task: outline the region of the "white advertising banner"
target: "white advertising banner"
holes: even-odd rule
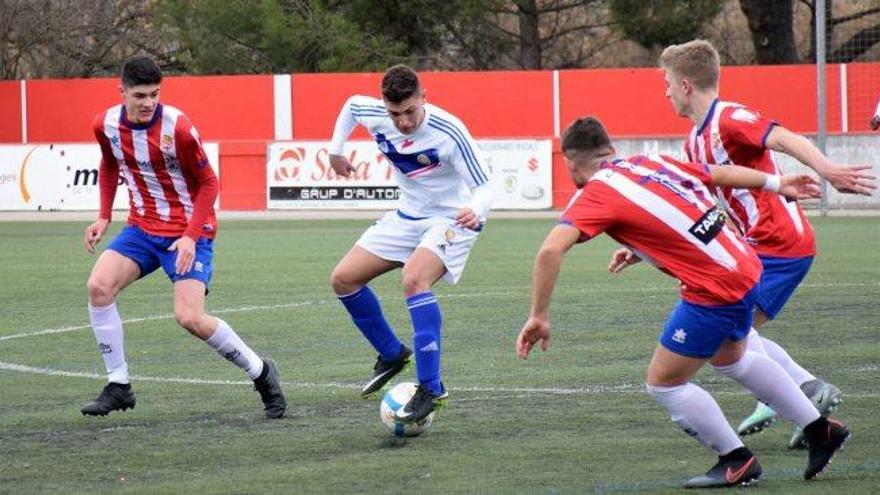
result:
[[[387,209],[395,207],[400,194],[392,175],[392,165],[372,141],[355,141],[347,143],[345,151],[356,171],[348,178],[335,174],[329,164],[328,142],[323,141],[271,142],[267,152],[267,208],[272,209]],[[476,144],[487,167],[491,170],[494,195],[493,209],[546,209],[552,207],[552,142],[548,140],[477,140]]]
[[[98,144],[29,144],[25,145],[0,145],[0,211],[44,210],[57,211],[86,210],[98,210],[100,200],[97,181],[101,154]],[[204,148],[214,170],[218,173],[219,149],[218,143],[205,143]],[[115,198],[114,209],[128,209],[128,189],[121,183]]]

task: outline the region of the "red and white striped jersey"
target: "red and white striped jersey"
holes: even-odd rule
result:
[[[716,98],[701,125],[693,128],[685,145],[685,152],[690,162],[717,164],[736,164],[770,174],[780,174],[779,169],[770,151],[765,146],[766,138],[776,122],[764,118],[756,111],[735,103],[721,101]],[[744,233],[747,241],[752,244],[760,255],[776,257],[802,257],[815,255],[816,249],[814,234],[811,226],[797,202],[768,191],[743,189],[717,188],[719,197],[723,197],[731,218]]]
[[[102,151],[102,160],[99,172],[99,186],[101,194],[101,207],[100,218],[110,218],[120,173],[129,189],[130,210],[127,224],[138,226],[150,234],[169,237],[188,236],[195,240],[201,237],[213,238],[216,234],[216,219],[213,205],[218,193],[218,182],[202,146],[196,129],[181,111],[171,106],[159,104],[151,121],[143,124],[132,123],[126,118],[124,105],[119,104],[97,115],[93,123],[94,132]]]
[[[629,247],[643,259],[681,282],[681,297],[687,301],[704,305],[722,305],[737,302],[758,283],[761,273],[761,264],[754,250],[725,222],[723,212],[717,208],[714,197],[708,187],[711,179],[707,166],[681,162],[664,155],[636,156],[603,164],[583,188],[576,192],[560,221],[576,228],[583,234],[582,241],[596,236],[604,232],[621,244]]]

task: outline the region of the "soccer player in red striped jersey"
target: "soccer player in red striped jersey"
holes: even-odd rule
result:
[[[685,144],[685,154],[690,161],[720,165],[735,163],[770,174],[780,173],[771,150],[788,154],[814,170],[841,192],[871,194],[874,184],[866,166],[849,167],[833,163],[804,137],[793,133],[749,107],[719,99],[720,62],[717,52],[708,41],[696,40],[684,44],[667,47],[661,54],[659,63],[665,74],[666,94],[678,115],[689,118],[694,124]],[[757,300],[754,329],[776,317],[807,273],[817,251],[813,229],[797,202],[764,191],[717,187],[716,195],[725,203],[728,215],[758,253],[764,269]],[[794,361],[782,347],[753,330],[748,340],[750,349],[767,354],[784,368],[823,414],[833,411],[840,402],[840,392],[836,387],[817,378]],[[760,432],[775,421],[775,411],[759,402],[755,411],[739,425],[739,433],[743,435]],[[792,448],[802,446],[802,433],[796,429],[789,444]]]
[[[173,284],[173,301],[176,320],[185,329],[211,346],[223,357],[245,371],[254,382],[263,402],[266,418],[281,418],[286,408],[286,401],[278,379],[277,367],[272,359],[259,357],[226,322],[206,313],[204,306],[212,271],[213,243],[217,228],[213,205],[218,193],[218,181],[208,160],[195,127],[179,109],[158,103],[162,73],[153,60],[142,56],[127,60],[122,68],[120,90],[123,102],[97,115],[93,124],[95,136],[101,148],[102,160],[99,169],[100,210],[98,220],[86,227],[84,242],[87,251],[92,254],[111,222],[112,206],[121,175],[128,188],[130,207],[127,224],[96,261],[88,281],[90,319],[108,374],[108,384],[94,401],[81,409],[84,415],[105,415],[114,410],[123,410],[135,407],[135,397],[131,387],[124,352],[122,322],[116,304],[117,295],[131,283],[161,267]]]
[[[762,264],[753,249],[727,224],[708,187],[725,186],[761,189],[795,198],[818,197],[815,181],[806,175],[781,177],[735,166],[722,167],[681,162],[665,156],[618,158],[601,122],[591,116],[576,121],[563,133],[562,147],[569,173],[579,189],[541,247],[534,264],[531,312],[516,341],[517,354],[525,359],[537,342],[546,352],[550,342],[549,304],[565,253],[574,245],[605,233],[626,247],[614,253],[609,269],[614,273],[643,259],[681,282],[681,299],[666,322],[647,372],[646,384],[649,394],[669,412],[675,424],[719,456],[718,463],[705,474],[688,480],[686,487],[722,487],[755,482],[761,475],[761,466],[727,422],[717,403],[708,392],[690,381],[707,360],[720,373],[735,380],[805,430],[811,444],[805,478],[810,479],[823,470],[850,434],[845,425],[821,416],[781,366],[765,355],[746,350]]]

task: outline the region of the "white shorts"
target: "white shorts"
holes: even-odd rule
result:
[[[439,257],[447,270],[443,277],[446,282],[456,284],[462,273],[471,249],[479,235],[479,232],[457,226],[454,220],[446,217],[433,217],[422,219],[405,218],[396,210],[387,213],[363,233],[355,244],[383,259],[405,263],[416,249],[420,247],[429,250]]]

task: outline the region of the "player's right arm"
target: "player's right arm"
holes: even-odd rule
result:
[[[344,144],[357,125],[364,124],[362,120],[370,113],[374,117],[378,116],[381,111],[376,104],[378,100],[358,95],[354,95],[345,102],[337,118],[329,150],[331,166],[336,173],[346,178],[356,169],[344,155]]]
[[[709,175],[708,185],[734,188],[739,189],[761,189],[773,192],[794,199],[806,199],[819,198],[821,194],[817,181],[811,176],[807,174],[785,175],[771,175],[750,168],[734,165],[706,165]]]
[[[95,246],[102,238],[112,218],[112,207],[118,187],[119,171],[119,166],[112,152],[111,145],[103,130],[103,113],[94,119],[93,130],[101,151],[101,160],[98,171],[98,180],[100,200],[99,218],[86,228],[84,239],[85,248],[90,253],[94,253]]]
[[[525,359],[531,351],[535,343],[540,341],[542,350],[546,352],[550,343],[549,306],[553,290],[557,281],[563,258],[566,252],[581,239],[582,234],[577,228],[566,224],[559,224],[551,230],[545,239],[536,257],[533,271],[532,284],[532,303],[530,317],[524,325],[516,341],[516,352],[519,357]]]
[[[871,165],[847,166],[833,162],[809,141],[806,137],[792,132],[776,124],[769,132],[765,141],[765,146],[769,149],[789,155],[811,168],[824,178],[836,189],[841,192],[867,195],[871,195],[875,187],[872,187],[874,176],[870,173]]]

